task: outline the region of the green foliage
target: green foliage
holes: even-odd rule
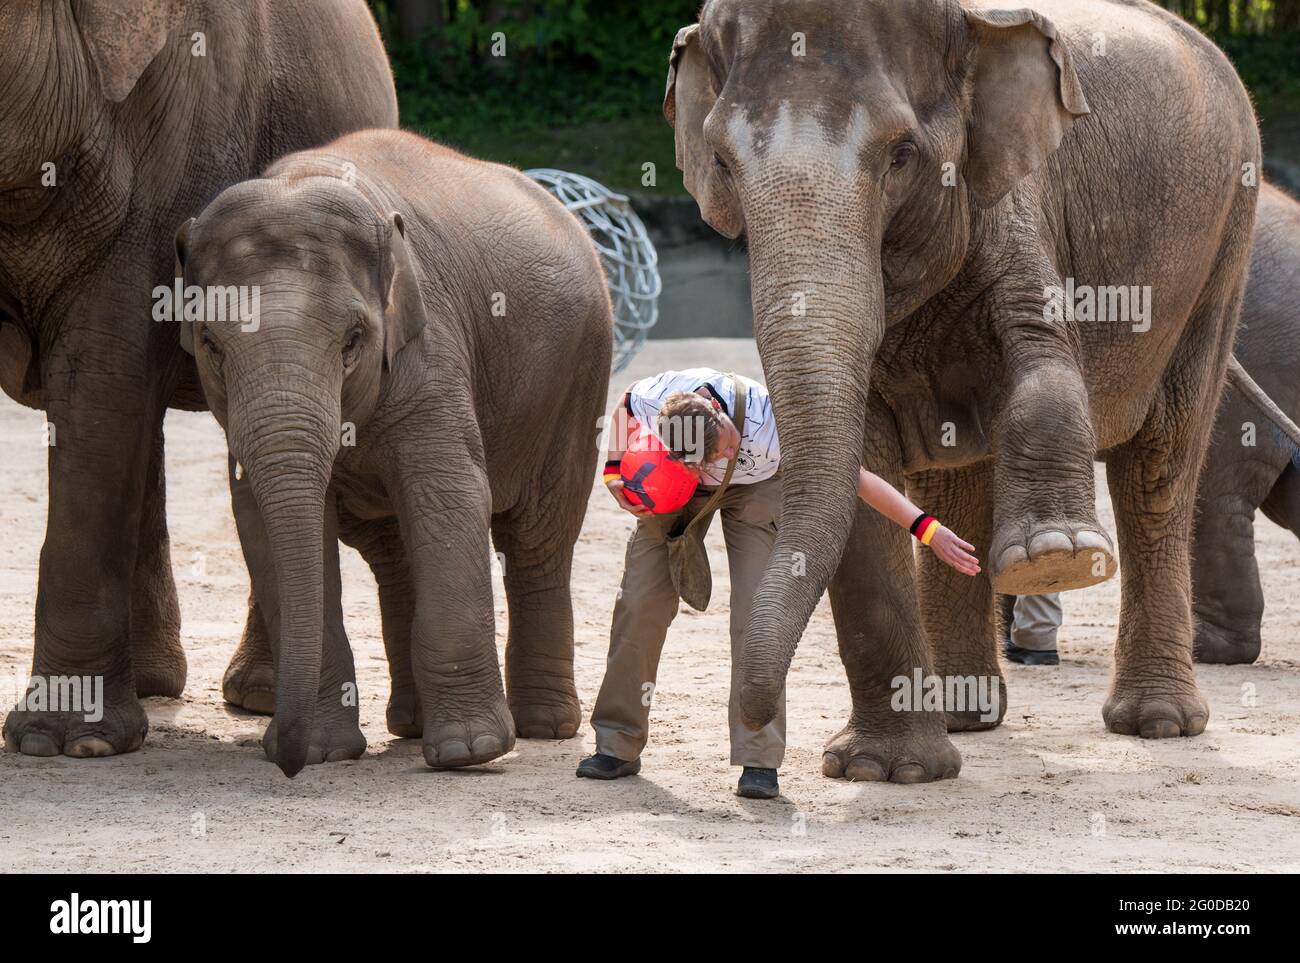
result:
[[[617,188],[639,188],[643,163],[655,163],[661,191],[683,191],[675,166],[671,133],[660,113],[668,51],[678,28],[695,21],[701,0],[370,0],[383,31],[393,64],[404,126],[477,155],[521,166],[557,166],[585,173]],[[1163,0],[1162,5],[1190,20],[1222,46],[1235,63],[1264,117],[1300,110],[1300,0]],[[401,29],[414,13],[425,26],[422,36],[410,36]],[[493,56],[494,36],[504,36],[506,57]]]

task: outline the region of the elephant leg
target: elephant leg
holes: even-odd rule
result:
[[[274,665],[265,612],[258,603],[255,588],[250,584],[247,612],[240,641],[223,675],[222,690],[225,701],[255,714],[273,715],[275,702]],[[246,558],[249,553],[248,541],[262,531],[260,516],[248,482],[235,479],[235,460],[227,457],[232,506]],[[241,521],[240,512],[251,513],[252,517]],[[257,552],[264,555],[270,551],[264,544]]]
[[[395,518],[359,521],[340,511],[340,524],[343,541],[358,551],[370,567],[378,588],[383,639],[390,673],[390,695],[386,710],[386,722],[389,733],[402,738],[419,738],[423,731],[423,711],[413,674],[411,652],[411,634],[415,608],[415,591],[398,523]]]
[[[337,516],[333,489],[327,495],[323,538],[324,606],[321,668],[314,726],[307,758],[308,765],[361,757],[367,745],[359,725],[359,703],[354,665],[342,618]],[[232,502],[241,544],[256,600],[265,624],[274,670],[279,660],[281,601],[273,557],[264,523],[247,477],[236,479],[231,475]],[[263,747],[269,759],[276,759],[276,723],[273,717],[263,735]],[[272,691],[270,705],[275,705]]]
[[[1242,445],[1242,425],[1259,418],[1235,392],[1227,390],[1219,412],[1218,425],[1199,483],[1192,558],[1192,588],[1195,623],[1194,656],[1201,663],[1250,664],[1258,657],[1264,602],[1255,553],[1255,512],[1268,496],[1284,466],[1285,454]]]
[[[423,715],[423,753],[432,768],[455,768],[487,762],[512,750],[515,740],[515,724],[506,701],[496,649],[490,551],[490,493],[484,469],[469,462],[468,453],[445,452],[438,460],[436,473],[417,460],[395,490],[403,492],[398,516],[415,589],[415,608],[411,631],[411,661]]]
[[[1093,455],[1096,447],[1087,388],[1069,349],[1052,338],[1020,339],[1007,345],[1005,365],[1012,378],[994,429],[995,490],[992,540],[988,550],[992,581],[996,592],[1017,595],[1040,595],[1087,587],[1111,577],[1117,568],[1112,541],[1096,517]],[[1034,329],[1042,334],[1041,318]]]
[[[578,535],[590,487],[574,478],[556,485],[565,492],[560,501],[532,501],[510,513],[494,516],[492,524],[493,541],[502,561],[509,616],[508,638],[505,655],[505,674],[507,698],[518,735],[523,738],[566,739],[575,736],[581,720],[581,708],[574,680],[574,626],[570,582],[574,545]]]
[[[924,678],[933,674],[931,655],[923,631],[915,588],[912,549],[908,532],[859,503],[845,552],[829,587],[840,652],[850,686],[852,709],[847,725],[827,744],[823,757],[823,775],[858,781],[922,782],[957,776],[962,758],[947,736],[943,711],[927,711],[919,700],[897,703],[901,692],[919,675]],[[877,396],[872,394],[872,416],[868,420],[865,465],[898,488],[903,482],[897,434],[887,427],[892,420]]]
[[[1191,544],[1199,475],[1209,440],[1239,309],[1242,285],[1230,280],[1246,252],[1225,252],[1216,269],[1226,273],[1210,281],[1171,359],[1149,417],[1132,439],[1106,454],[1107,472],[1124,564],[1121,576],[1121,605],[1114,673],[1102,713],[1110,732],[1152,738],[1198,735],[1207,725],[1210,709],[1198,689],[1192,662]]]
[[[169,539],[166,520],[165,473],[163,434],[160,424],[153,437],[149,463],[146,471],[140,522],[139,543],[132,581],[131,610],[131,644],[137,696],[179,697],[184,689],[187,672],[187,660],[180,642],[180,613],[170,556]]]
[[[110,328],[112,335],[93,340],[90,319],[80,319],[42,360],[49,429],[49,502],[46,538],[40,556],[32,675],[52,688],[61,677],[76,677],[93,695],[63,708],[28,701],[7,715],[3,726],[6,749],[30,755],[104,756],[139,749],[148,730],[148,719],[138,699],[132,660],[131,611],[146,478],[162,415],[161,405],[149,397],[146,351],[124,336],[121,318],[93,319]]]
[[[994,597],[987,567],[987,553],[992,533],[992,462],[984,462],[959,469],[923,471],[908,478],[908,490],[912,500],[974,546],[981,561],[981,573],[973,578],[954,571],[928,550],[919,552],[918,589],[922,619],[934,658],[936,674],[945,681],[945,692],[961,696],[964,704],[945,706],[948,731],[984,730],[998,726],[1006,711],[1006,684],[1001,672],[994,629]]]

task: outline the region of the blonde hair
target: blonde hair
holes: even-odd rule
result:
[[[675,459],[690,463],[707,463],[715,459],[721,449],[723,424],[720,412],[715,408],[713,402],[694,392],[676,392],[664,399],[657,418],[658,435]]]

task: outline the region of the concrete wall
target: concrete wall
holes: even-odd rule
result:
[[[741,243],[724,239],[703,222],[693,199],[633,196],[633,206],[645,224],[659,255],[664,290],[659,303],[659,321],[649,334],[650,339],[709,338],[752,338],[752,316],[747,255]]]

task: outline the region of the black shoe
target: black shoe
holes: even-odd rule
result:
[[[1051,666],[1059,665],[1059,655],[1057,650],[1027,650],[1008,642],[1004,645],[1004,656],[1009,661],[1029,666],[1038,666],[1042,665]]]
[[[744,798],[761,799],[773,799],[779,795],[778,773],[776,769],[749,767],[744,767],[736,789],[736,795]]]
[[[630,761],[625,761],[612,756],[597,753],[582,760],[576,771],[576,776],[604,780],[611,780],[640,773],[641,765],[640,758]]]

